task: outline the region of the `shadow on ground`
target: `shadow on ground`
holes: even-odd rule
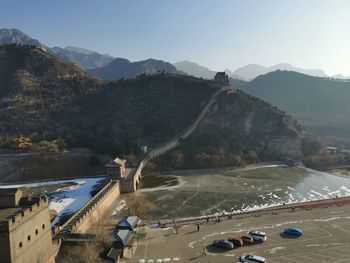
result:
[[[208,245],[206,248],[206,251],[209,253],[215,254],[219,254],[224,253],[229,251],[229,250],[221,248],[216,247],[212,245]]]
[[[278,234],[280,235],[280,237],[287,239],[296,239],[300,237],[301,236],[297,236],[287,235],[282,232],[283,233]]]

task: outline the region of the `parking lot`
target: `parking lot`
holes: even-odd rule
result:
[[[260,216],[251,216],[246,218],[226,220],[220,223],[210,222],[201,224],[198,232],[195,224],[190,224],[180,227],[177,235],[170,229],[146,228],[147,233],[146,240],[139,240],[137,250],[133,259],[123,261],[131,262],[236,262],[240,255],[252,252],[266,258],[267,262],[276,263],[285,262],[289,263],[304,262],[350,262],[350,205],[346,205],[339,207],[320,208],[309,210],[300,210]],[[225,239],[246,233],[251,229],[256,229],[266,232],[268,238],[266,242],[243,247],[228,251],[223,251],[210,245],[217,239]],[[299,227],[305,232],[301,238],[286,238],[280,235],[285,227]]]

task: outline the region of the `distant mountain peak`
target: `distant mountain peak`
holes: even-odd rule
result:
[[[117,58],[108,64],[102,67],[94,69],[88,70],[89,73],[101,79],[108,80],[116,80],[122,78],[133,78],[141,74],[154,74],[160,71],[164,71],[170,73],[177,73],[177,69],[171,64],[167,62],[160,60],[152,59],[152,58],[140,61],[132,62],[124,58]]]
[[[216,73],[217,72],[213,71],[206,67],[200,65],[194,62],[186,60],[182,61],[180,61],[172,64],[177,68],[177,69],[187,74],[192,75],[197,77],[201,77],[207,79],[213,79]]]
[[[76,52],[82,54],[90,55],[97,52],[95,52],[95,51],[84,48],[82,48],[71,46],[66,46],[65,48],[66,50]]]
[[[31,45],[38,47],[39,47],[45,51],[49,49],[43,44],[36,39],[34,39],[29,36],[18,29],[14,28],[9,29],[7,28],[4,28],[0,29],[0,45],[9,44]]]
[[[43,44],[39,41],[32,38],[18,29],[14,28],[10,29],[6,28],[2,28],[0,31],[0,45],[7,44],[32,45],[40,48],[53,54],[57,57],[65,61],[69,61],[74,63],[84,69],[91,68],[95,68],[103,66],[111,62],[114,58],[108,55],[108,56],[103,55],[96,52],[88,49],[69,46],[65,48],[56,47],[50,48]]]

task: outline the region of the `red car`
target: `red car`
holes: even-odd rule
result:
[[[253,244],[254,242],[253,238],[251,236],[247,235],[243,235],[242,237],[241,235],[241,239],[244,243],[245,244]]]
[[[243,240],[239,237],[232,237],[234,238],[230,238],[227,240],[233,243],[235,247],[239,247],[243,246]]]

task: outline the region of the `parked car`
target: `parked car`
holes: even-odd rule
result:
[[[234,244],[232,242],[225,240],[215,240],[212,245],[216,247],[221,248],[226,250],[230,250],[234,248]]]
[[[301,229],[297,228],[286,228],[285,230],[284,228],[283,234],[287,236],[299,237],[303,235],[303,231]]]
[[[254,242],[253,238],[251,236],[247,235],[243,235],[242,237],[241,235],[241,238],[244,244],[253,244]]]
[[[252,230],[247,233],[247,234],[252,237],[254,241],[257,241],[262,242],[266,241],[267,237],[265,232],[263,232],[255,230]]]
[[[239,237],[232,237],[234,238],[230,238],[227,240],[234,244],[234,247],[239,247],[243,246],[243,240]]]
[[[255,255],[251,253],[250,254],[244,255],[239,257],[240,262],[245,263],[266,263],[267,261],[263,257]]]

